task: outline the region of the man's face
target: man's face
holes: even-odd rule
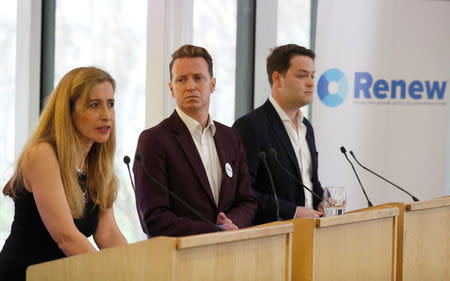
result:
[[[180,58],[175,60],[172,69],[172,81],[168,84],[172,95],[176,100],[177,106],[185,113],[189,115],[204,114],[208,114],[209,107],[210,95],[215,91],[215,79],[209,75],[207,62],[201,57],[197,57],[193,58]]]
[[[315,69],[314,62],[309,56],[297,55],[290,59],[290,67],[284,75],[279,75],[279,80],[278,85],[280,88],[280,92],[283,103],[291,108],[299,108],[310,103],[312,99],[314,87],[314,80]]]

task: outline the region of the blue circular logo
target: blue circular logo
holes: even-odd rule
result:
[[[319,80],[317,88],[318,94],[321,101],[326,105],[330,107],[336,107],[343,103],[347,95],[348,89],[348,82],[343,72],[336,68],[332,68],[323,73]]]

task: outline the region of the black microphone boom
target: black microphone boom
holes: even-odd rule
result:
[[[138,210],[138,214],[141,226],[145,234],[149,235],[149,233],[146,224],[145,224],[142,211],[139,205],[140,205],[137,199],[136,195],[136,191],[135,187],[131,174],[129,165],[131,161],[129,156],[125,155],[127,156],[124,156],[123,160],[127,167],[131,184],[134,192],[135,196],[136,205]]]
[[[266,153],[262,151],[258,153],[259,158],[263,161],[265,168],[268,174],[270,183],[272,188],[273,195],[275,199],[276,207],[276,217],[278,221],[282,221],[282,220],[279,215],[280,207],[275,187],[273,180],[272,175],[266,161]]]
[[[129,156],[125,155],[127,156],[124,156],[123,160],[124,162],[127,166],[128,171],[130,179],[131,185],[132,183],[133,190],[135,190],[135,186],[133,181],[132,178],[130,169],[129,165],[131,161]]]
[[[382,179],[387,182],[396,187],[400,190],[404,192],[410,196],[414,201],[419,201],[419,199],[411,194],[410,193],[399,186],[388,180],[380,175],[369,169],[363,165],[357,160],[352,151],[350,151],[350,153],[353,158],[357,163],[360,166],[366,170]]]
[[[151,175],[145,166],[143,162],[143,158],[141,154],[140,153],[136,153],[135,158],[136,161],[141,164],[141,166],[148,177],[149,178],[160,187],[174,198],[181,203],[191,211],[194,213],[203,221],[214,227],[217,231],[222,231],[226,230],[223,227],[212,222],[205,217],[191,206],[178,196],[172,191],[162,184]]]
[[[309,188],[304,185],[299,179],[290,173],[287,169],[282,166],[277,156],[277,153],[275,149],[274,148],[270,148],[268,151],[269,155],[273,157],[276,161],[279,166],[283,171],[284,172],[293,179],[304,188],[310,192],[313,195],[320,201],[323,199]]]
[[[340,150],[344,155],[347,160],[350,164],[357,178],[364,195],[367,201],[369,207],[372,207],[373,205],[369,199],[364,188],[363,187],[358,175],[354,167],[354,166],[347,156],[345,147],[341,146]]]

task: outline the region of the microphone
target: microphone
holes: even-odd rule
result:
[[[262,151],[258,153],[259,158],[263,161],[265,168],[268,174],[270,183],[272,188],[273,195],[275,199],[276,207],[276,217],[278,221],[282,221],[282,220],[279,215],[280,207],[276,191],[272,176],[272,175],[266,161],[266,153]]]
[[[357,178],[363,192],[367,201],[369,207],[372,207],[373,205],[369,199],[364,188],[363,187],[358,175],[354,167],[354,166],[347,156],[345,147],[341,146],[340,150],[345,156],[345,157],[350,164]]]
[[[135,187],[131,174],[129,165],[131,161],[129,156],[125,155],[127,156],[124,156],[123,161],[126,165],[127,167],[130,180],[135,196],[136,205],[138,210],[138,214],[141,226],[145,234],[147,234],[148,237],[149,235],[149,231],[148,233],[147,227],[145,223],[143,218],[143,214],[141,208],[139,207],[139,203],[137,198],[136,195],[136,191]]]
[[[135,191],[135,186],[133,181],[132,178],[129,165],[131,161],[129,156],[125,155],[127,156],[124,156],[123,161],[126,165],[127,167],[130,180],[133,190]]]
[[[369,169],[363,165],[357,160],[352,151],[350,151],[350,153],[353,158],[357,163],[360,166],[366,170],[377,176],[387,182],[396,187],[400,190],[404,192],[410,196],[414,201],[419,201],[419,199],[411,194],[410,193],[399,186],[388,180],[380,175]]]
[[[135,155],[135,159],[142,167],[145,173],[148,177],[150,179],[159,186],[165,191],[195,214],[203,221],[212,226],[218,231],[225,231],[225,229],[220,225],[218,225],[212,222],[205,217],[178,196],[172,191],[162,184],[152,176],[145,166],[143,162],[143,157],[140,153],[136,153]]]
[[[282,166],[277,156],[277,153],[275,149],[273,148],[269,148],[268,152],[270,156],[272,156],[276,161],[276,162],[278,165],[282,170],[282,171],[293,179],[304,188],[308,191],[320,201],[323,199],[309,188],[304,185],[297,177],[290,173],[287,169]]]

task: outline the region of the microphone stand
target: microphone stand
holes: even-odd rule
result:
[[[137,153],[136,152],[135,159],[140,164],[148,178],[150,179],[159,186],[165,191],[167,192],[174,198],[181,203],[191,211],[194,213],[203,221],[214,227],[217,231],[225,231],[225,230],[222,226],[215,224],[209,220],[192,207],[172,191],[162,184],[152,176],[145,166],[143,162],[143,158],[141,154]]]
[[[124,155],[123,162],[125,163],[127,167],[130,180],[135,196],[135,201],[137,208],[138,215],[141,225],[142,228],[144,232],[147,236],[149,238],[150,236],[148,231],[147,226],[144,220],[143,214],[136,196],[136,192],[135,185],[132,178],[130,169],[129,165],[131,160],[130,161],[130,157],[126,155],[125,157]]]
[[[274,148],[270,148],[268,152],[276,161],[277,163],[284,173],[285,173],[293,179],[304,188],[307,190],[319,200],[319,202],[322,201],[322,198],[310,189],[303,184],[299,179],[290,173],[287,169],[282,166],[277,156],[277,153],[275,149]]]
[[[399,186],[388,180],[380,175],[369,169],[363,165],[357,160],[352,151],[350,151],[350,153],[353,158],[357,163],[360,166],[364,169],[375,175],[380,178],[387,182],[396,187],[407,194],[415,201],[420,201],[419,199],[411,194],[410,193]]]
[[[272,188],[273,195],[275,199],[276,207],[276,217],[278,221],[282,221],[282,220],[279,215],[280,207],[275,187],[273,180],[272,175],[268,166],[266,159],[266,153],[262,151],[258,154],[259,157],[263,162],[266,170],[268,174],[270,183]]]
[[[349,159],[346,153],[346,150],[342,145],[340,149],[344,155],[347,160],[350,164],[355,174],[363,192],[367,201],[369,207],[372,207],[373,205],[369,199],[364,188],[363,187],[358,175],[355,169],[353,164],[352,163]]]

